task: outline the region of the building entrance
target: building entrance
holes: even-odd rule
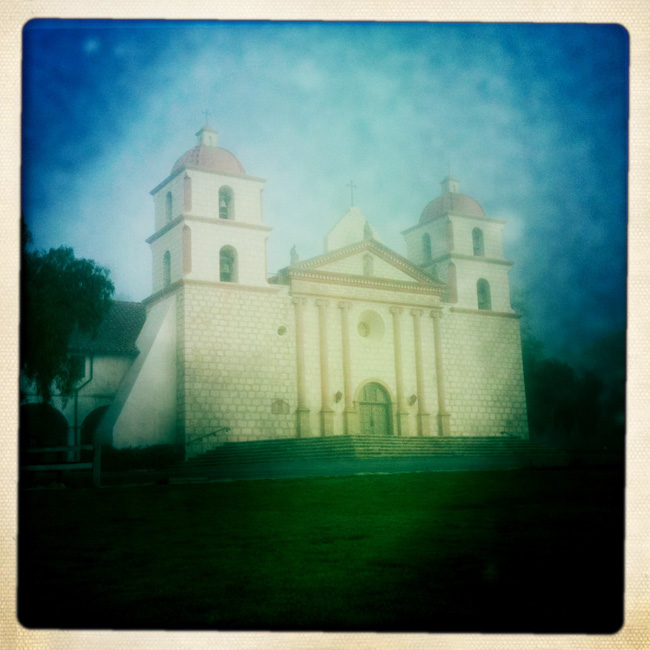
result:
[[[359,404],[360,404],[361,433],[364,435],[392,435],[392,429],[391,405],[389,393],[379,384],[372,382],[365,385],[362,391]]]

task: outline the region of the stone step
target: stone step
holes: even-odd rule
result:
[[[282,439],[236,443],[227,443],[187,461],[185,466],[198,467],[275,463],[358,459],[423,458],[429,457],[454,459],[480,457],[509,460],[526,458],[532,455],[553,459],[559,453],[540,444],[518,439],[490,437],[411,438],[355,436],[337,436],[328,438]]]

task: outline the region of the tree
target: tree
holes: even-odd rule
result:
[[[71,394],[81,374],[81,369],[71,363],[68,351],[69,340],[75,329],[94,335],[110,307],[115,287],[109,277],[109,271],[90,260],[76,258],[72,248],[62,247],[45,251],[27,251],[31,238],[27,230],[23,228],[23,245],[21,279],[21,354],[20,365],[25,378],[35,386],[37,392],[45,403],[51,402],[53,387],[65,398]]]

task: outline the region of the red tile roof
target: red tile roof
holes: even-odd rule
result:
[[[420,223],[424,223],[444,214],[448,212],[454,212],[469,216],[485,217],[485,213],[480,204],[474,199],[464,194],[448,192],[430,202],[424,209],[420,218]]]
[[[100,326],[95,337],[79,331],[74,332],[71,337],[69,346],[70,352],[88,354],[129,355],[137,354],[136,340],[144,324],[146,317],[145,307],[140,303],[115,301],[106,317]]]
[[[197,167],[211,171],[222,172],[239,175],[244,175],[245,171],[238,159],[228,150],[218,147],[213,147],[200,144],[191,149],[184,154],[177,160],[172,169],[172,174],[183,167],[188,166]]]

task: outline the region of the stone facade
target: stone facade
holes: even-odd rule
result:
[[[418,224],[406,230],[407,259],[386,247],[358,208],[352,207],[325,237],[324,255],[301,262],[292,254],[292,264],[268,280],[265,247],[270,230],[263,222],[261,193],[265,180],[247,175],[233,155],[217,146],[216,131],[206,126],[198,132],[198,145],[178,160],[169,177],[153,190],[156,232],[149,238],[153,263],[153,295],[145,301],[149,315],[142,337],[150,339],[104,426],[124,445],[131,439],[185,441],[189,457],[215,443],[205,435],[226,426],[231,441],[354,434],[414,436],[528,436],[518,315],[510,307],[508,272],[512,264],[503,258],[502,235],[505,222],[487,217],[477,202],[459,192],[458,180],[445,178],[440,196],[425,207]],[[156,428],[147,424],[138,405],[163,411]],[[156,380],[156,372],[165,373],[168,378]]]

